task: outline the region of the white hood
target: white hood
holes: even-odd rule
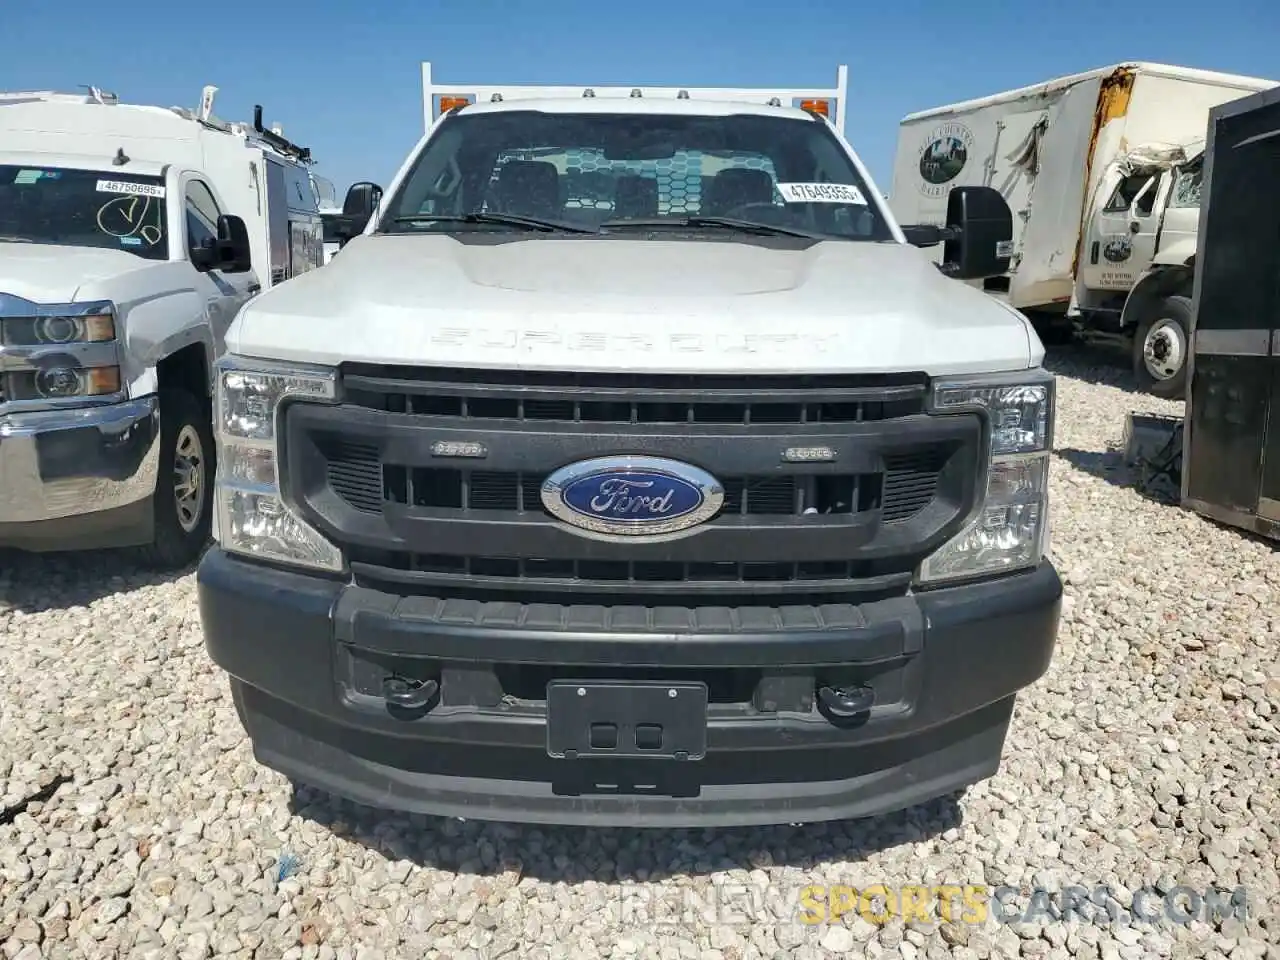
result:
[[[229,349],[238,354],[324,364],[355,361],[497,368],[698,372],[990,372],[1035,366],[1044,352],[1024,318],[980,291],[942,276],[920,249],[897,244],[828,242],[803,251],[782,251],[751,243],[711,240],[701,242],[539,235],[511,243],[461,242],[446,236],[358,236],[327,265],[266,292],[248,305],[228,336]]]
[[[117,277],[127,273],[155,266],[154,262],[118,250],[0,241],[0,293],[7,293],[33,302],[62,303],[73,301],[78,289],[87,284]]]

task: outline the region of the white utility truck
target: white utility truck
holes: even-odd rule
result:
[[[900,226],[837,124],[845,91],[651,88],[426,88],[429,128],[385,191],[356,183],[346,198],[349,242],[331,264],[254,299],[233,322],[217,375],[217,540],[196,575],[204,636],[211,659],[230,675],[233,698],[260,763],[339,795],[382,806],[477,819],[646,826],[773,823],[870,815],[959,790],[996,772],[1016,695],[1046,670],[1056,641],[1062,585],[1046,550],[1055,380],[1041,367],[1043,349],[1026,317],[963,282],[1005,272],[1012,226],[1008,204],[988,186],[952,190],[946,226]],[[940,265],[913,247],[945,243]]]
[[[92,87],[87,94],[0,93],[0,548],[42,551],[137,546],[152,564],[176,568],[192,561],[209,541],[215,456],[211,431],[212,367],[234,315],[260,289],[321,265],[320,221],[307,178],[308,152],[260,125],[227,125],[212,116],[212,86],[197,112],[124,103]]]
[[[1047,341],[1070,333],[1129,348],[1138,381],[1154,394],[1176,398],[1184,391],[1201,156],[1210,107],[1274,86],[1275,81],[1148,63],[1125,63],[987,97],[914,113],[901,121],[890,202],[898,219],[938,224],[945,218],[948,190],[959,185],[988,185],[999,189],[1014,211],[1014,247],[1009,272],[980,285],[1031,315]]]

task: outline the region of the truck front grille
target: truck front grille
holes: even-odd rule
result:
[[[981,423],[970,415],[935,417],[924,413],[924,378],[846,377],[708,377],[542,374],[364,367],[344,371],[338,405],[293,404],[288,408],[282,480],[307,517],[344,549],[358,579],[400,589],[528,598],[540,594],[593,598],[733,594],[758,598],[871,590],[905,584],[918,560],[958,530],[976,498],[982,456]],[[563,464],[615,453],[646,454],[694,463],[716,475],[727,493],[722,511],[687,537],[664,542],[617,542],[583,537],[550,515],[540,499],[543,481]],[[834,462],[789,462],[781,455],[788,447],[817,445],[836,450]],[[432,456],[433,443],[458,440],[484,452],[473,458]]]

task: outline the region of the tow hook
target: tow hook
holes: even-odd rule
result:
[[[835,689],[825,686],[818,689],[818,702],[821,707],[834,716],[841,718],[849,718],[865,713],[871,709],[875,700],[875,694],[872,688],[864,686]]]
[[[407,710],[421,710],[430,704],[440,687],[436,680],[415,681],[400,677],[390,676],[383,681],[383,695],[387,702],[396,707]]]

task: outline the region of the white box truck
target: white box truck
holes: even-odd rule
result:
[[[1139,381],[1153,393],[1174,398],[1182,394],[1198,198],[1198,166],[1210,107],[1277,85],[1275,81],[1136,61],[1098,69],[987,97],[910,114],[901,122],[891,190],[891,206],[897,219],[909,223],[944,223],[949,192],[955,186],[982,185],[998,188],[1014,212],[1013,254],[1008,274],[980,284],[1032,317],[1047,342],[1068,330],[1130,347]]]

